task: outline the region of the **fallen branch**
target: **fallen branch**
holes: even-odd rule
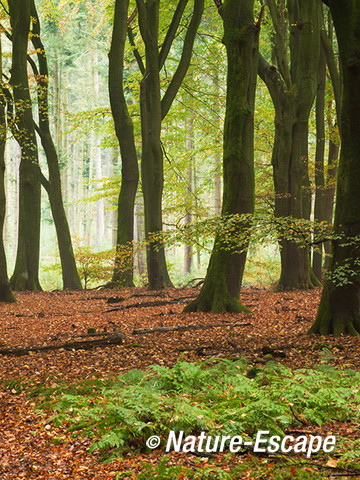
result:
[[[203,329],[221,327],[231,327],[250,326],[252,323],[222,323],[220,324],[215,324],[193,325],[195,324],[188,325],[184,325],[168,327],[158,327],[150,329],[137,329],[133,330],[132,335],[140,334],[145,334],[158,332],[162,332],[185,331]]]
[[[121,306],[122,307],[116,307],[105,311],[104,313],[112,312],[117,311],[133,308],[143,308],[147,307],[160,306],[174,304],[187,303],[189,299],[194,298],[192,297],[180,297],[182,298],[170,300],[152,301],[133,304]]]
[[[193,278],[182,287],[180,287],[184,289],[187,288],[196,288],[204,283],[205,279],[203,278]],[[194,286],[190,285],[194,282],[197,282]]]
[[[87,350],[96,347],[101,347],[115,345],[119,345],[123,343],[125,336],[123,333],[118,333],[115,335],[107,336],[104,338],[92,340],[79,341],[66,343],[58,345],[53,345],[33,346],[22,348],[0,349],[0,355],[7,355],[22,356],[27,354],[31,352],[40,352],[58,350],[62,349],[67,350],[78,350],[82,349]]]

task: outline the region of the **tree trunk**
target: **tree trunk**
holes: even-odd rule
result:
[[[109,90],[111,107],[114,120],[116,133],[120,147],[122,166],[121,175],[122,173],[121,187],[118,202],[117,236],[115,264],[112,281],[121,286],[133,286],[133,251],[134,217],[135,200],[139,177],[137,154],[135,144],[133,123],[128,110],[124,93],[123,82],[123,70],[124,52],[127,29],[127,22],[129,1],[116,0],[112,38],[109,56]]]
[[[337,58],[334,52],[333,43],[333,23],[330,10],[328,12],[328,27],[326,32],[325,27],[321,28],[321,45],[326,57],[327,65],[331,80],[332,88],[334,96],[334,101],[330,99],[327,104],[327,113],[329,136],[329,148],[327,166],[327,172],[325,182],[325,201],[324,220],[331,226],[333,222],[333,215],[336,184],[337,168],[340,142],[338,129],[340,125],[341,93],[342,90],[341,81]],[[329,266],[331,247],[330,242],[324,242],[324,249],[325,255],[324,268],[326,271]],[[333,120],[333,105],[335,100],[335,120]]]
[[[315,222],[320,222],[325,220],[325,209],[326,205],[325,188],[324,160],[325,148],[325,95],[326,73],[326,60],[324,51],[321,48],[320,56],[318,78],[318,84],[316,102],[316,145],[315,168],[315,195],[314,218]],[[313,271],[318,280],[321,282],[322,278],[322,263],[323,258],[322,249],[322,243],[318,247],[313,249],[313,261],[312,265]]]
[[[224,30],[223,42],[226,48],[228,69],[227,76],[227,93],[224,132],[224,146],[223,159],[224,181],[222,216],[252,214],[254,210],[254,110],[258,57],[259,25],[254,23],[253,12],[254,0],[239,1],[235,0],[228,0],[218,9],[223,20]],[[246,256],[247,243],[242,245],[243,251],[239,252],[239,246],[230,246],[217,234],[203,286],[198,297],[186,307],[184,311],[209,311],[214,313],[247,311],[246,307],[239,301],[239,297]],[[238,231],[248,226],[246,222],[239,221],[235,227]]]
[[[34,1],[35,0],[31,0],[31,14],[34,19],[31,38],[33,45],[36,50],[39,64],[39,72],[34,72],[38,88],[39,125],[37,130],[46,156],[49,174],[49,181],[42,177],[42,182],[48,194],[56,231],[59,249],[62,270],[63,288],[71,290],[78,290],[82,289],[81,281],[78,273],[74,256],[70,231],[64,207],[61,186],[61,178],[58,155],[50,131],[49,116],[48,93],[48,85],[49,77],[47,59],[44,46],[41,39],[40,22]]]
[[[193,158],[194,140],[194,136],[193,117],[191,117],[186,126],[187,135],[185,149],[186,147],[188,161],[188,165],[186,169],[187,187],[187,194],[190,198],[193,193]],[[191,243],[184,245],[184,273],[185,277],[191,273],[193,256],[193,248]],[[187,204],[185,218],[185,224],[190,225],[192,221],[192,216],[191,209],[192,201],[189,197]]]
[[[163,155],[161,143],[161,109],[160,86],[160,77],[157,69],[150,68],[141,83],[140,96],[141,115],[142,149],[141,175],[144,200],[145,226],[145,231],[147,242],[147,262],[149,285],[150,290],[157,290],[171,284],[166,265],[164,245],[158,240],[149,240],[153,234],[157,234],[162,231],[162,211],[163,175]],[[153,40],[156,47],[156,63],[157,61],[157,41]]]
[[[360,251],[358,238],[360,234],[360,188],[360,93],[359,89],[360,75],[360,5],[350,0],[345,0],[340,3],[335,0],[328,0],[330,7],[338,40],[343,86],[341,117],[341,150],[339,166],[337,189],[337,198],[334,225],[335,238],[332,242],[332,256],[317,315],[315,322],[309,332],[323,335],[332,334],[336,336],[343,334],[359,335],[360,331]]]
[[[333,214],[335,197],[336,185],[337,170],[338,166],[339,146],[338,144],[335,144],[330,135],[329,141],[329,145],[328,160],[326,181],[325,198],[325,204],[324,219],[329,225],[333,225]],[[324,269],[327,270],[329,266],[330,255],[331,251],[331,247],[330,242],[324,242],[324,248],[325,254]]]
[[[11,290],[7,272],[7,263],[5,253],[3,237],[4,224],[5,220],[6,206],[5,177],[5,150],[7,129],[5,111],[5,102],[2,97],[0,100],[0,302],[15,302],[16,300]],[[1,35],[0,38],[0,75],[2,75],[2,48]]]
[[[28,82],[27,65],[27,51],[30,26],[31,4],[30,0],[10,0],[8,4],[12,29],[12,57],[11,84],[13,88],[13,93],[16,119],[11,119],[16,125],[13,132],[18,128],[19,134],[15,136],[21,148],[20,179],[19,228],[17,257],[14,272],[10,282],[15,290],[41,290],[38,277],[40,236],[40,189],[40,171],[38,161],[38,152],[32,114],[32,107]]]
[[[181,56],[175,71],[162,98],[160,87],[160,72],[164,65],[184,13],[188,0],[179,0],[161,48],[159,53],[159,16],[160,0],[137,0],[140,32],[145,45],[145,53],[146,63],[145,67],[138,58],[139,65],[143,75],[140,85],[140,98],[142,145],[142,157],[141,168],[145,218],[145,233],[148,244],[147,249],[147,260],[149,288],[155,290],[171,285],[166,265],[164,246],[158,238],[162,230],[163,157],[161,141],[161,130],[162,122],[170,109],[189,67],[194,43],[197,30],[200,23],[204,7],[204,0],[194,0],[193,13],[185,37],[182,48]]]
[[[288,25],[275,0],[269,0],[268,3],[275,30],[275,50],[278,68],[271,66],[262,56],[259,65],[259,74],[266,84],[273,100],[275,111],[275,137],[272,158],[275,192],[275,216],[279,217],[278,230],[281,260],[281,274],[276,291],[312,288],[318,282],[311,269],[309,252],[307,247],[289,239],[287,229],[282,223],[285,218],[310,219],[311,197],[308,169],[308,121],[317,86],[317,75],[320,46],[320,35],[319,22],[320,14],[319,5],[311,0],[305,0],[301,2],[288,2]],[[290,61],[288,58],[288,27],[290,31]]]

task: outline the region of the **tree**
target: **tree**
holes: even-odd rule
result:
[[[227,75],[227,91],[223,146],[223,162],[224,180],[222,216],[252,214],[254,210],[254,112],[256,81],[258,65],[258,48],[261,17],[257,23],[254,22],[254,0],[226,0],[223,4],[216,2],[223,22],[224,33],[223,42],[226,48],[228,70]],[[204,284],[198,297],[186,307],[184,311],[208,311],[219,313],[229,311],[238,312],[247,310],[239,300],[239,296],[246,257],[247,244],[243,244],[243,251],[238,251],[239,245],[234,249],[225,242],[219,233],[215,240]],[[234,227],[239,230],[247,229],[247,222],[242,222],[241,216]]]
[[[337,190],[337,198],[334,223],[334,234],[331,251],[332,255],[316,319],[309,332],[322,335],[331,334],[337,335],[346,334],[358,335],[360,331],[360,251],[359,247],[360,221],[360,95],[359,87],[360,77],[360,5],[354,0],[345,0],[341,2],[334,0],[323,1],[330,7],[338,42],[343,89],[340,120],[341,148],[339,163]]]
[[[261,55],[259,65],[259,75],[266,84],[273,100],[275,111],[275,137],[272,155],[272,159],[275,193],[275,217],[292,217],[296,219],[310,219],[311,203],[310,186],[308,170],[308,120],[316,92],[320,45],[320,30],[319,26],[320,4],[311,0],[304,0],[300,2],[287,1],[287,17],[286,16],[284,0],[277,4],[275,0],[268,0],[268,4],[274,28],[274,52],[277,66],[270,65]],[[310,267],[310,259],[308,249],[286,238],[286,233],[279,228],[279,236],[281,263],[281,274],[277,289],[282,290],[304,289],[311,288],[318,283]],[[288,54],[290,48],[290,59]]]
[[[333,46],[333,26],[330,12],[328,12],[328,29],[323,23],[320,34],[322,50],[325,55],[327,65],[331,80],[331,92],[326,104],[328,134],[329,138],[328,143],[328,150],[327,167],[325,171],[323,158],[317,156],[317,159],[315,167],[317,180],[321,188],[316,188],[314,217],[318,221],[324,221],[331,226],[333,222],[333,216],[336,181],[336,177],[340,143],[338,126],[340,118],[341,92],[341,81]],[[326,254],[324,264],[326,270],[329,264],[330,246],[328,241],[313,250],[313,269],[316,276],[320,279],[322,263],[322,248]],[[321,138],[323,135],[320,130],[317,134],[318,141],[317,145],[319,151],[323,150]],[[316,114],[318,118],[325,115],[321,111],[325,105],[317,105]],[[322,98],[322,88],[319,93]],[[325,118],[322,118],[320,123],[324,122]]]
[[[12,59],[11,78],[10,82],[13,90],[14,114],[10,113],[8,117],[15,137],[21,148],[20,179],[19,218],[18,243],[17,254],[14,272],[11,278],[11,284],[15,290],[41,290],[38,277],[39,263],[40,223],[40,170],[38,160],[38,151],[33,120],[31,99],[28,80],[27,63],[27,52],[30,29],[31,5],[31,0],[8,0],[12,33]]]
[[[70,231],[64,208],[61,187],[61,180],[58,156],[50,130],[49,116],[48,93],[49,76],[46,52],[41,38],[40,23],[34,0],[31,0],[31,13],[33,20],[32,24],[31,37],[32,43],[36,51],[39,67],[39,72],[35,63],[31,62],[38,88],[38,100],[39,122],[36,130],[40,137],[46,156],[49,173],[49,181],[41,174],[41,182],[49,196],[50,204],[56,230],[62,269],[63,289],[78,290],[82,288],[80,278],[76,267]]]
[[[140,70],[143,76],[140,85],[140,95],[142,150],[141,173],[144,199],[145,227],[146,240],[150,240],[147,249],[147,264],[150,289],[160,289],[167,285],[171,284],[166,267],[165,254],[163,246],[158,240],[151,241],[151,236],[162,231],[163,155],[161,140],[161,131],[162,121],[170,109],[189,67],[195,38],[202,16],[204,5],[204,0],[194,0],[193,11],[184,39],[179,62],[163,96],[161,98],[160,72],[163,68],[175,38],[189,0],[179,0],[159,52],[159,19],[160,0],[137,0],[140,33],[145,47],[145,66],[139,56],[137,58]]]
[[[112,281],[121,286],[133,286],[133,240],[135,200],[139,177],[139,172],[133,125],[128,109],[124,91],[124,58],[125,44],[128,28],[128,16],[129,0],[116,0],[111,45],[109,56],[109,91],[112,114],[114,119],[116,135],[120,146],[122,168],[121,173],[121,187],[118,200],[116,255]],[[129,260],[122,266],[122,257],[125,249]]]
[[[7,263],[5,253],[3,238],[3,232],[5,216],[5,211],[6,201],[4,184],[5,166],[5,147],[7,132],[5,106],[6,108],[6,101],[5,96],[2,96],[0,103],[0,301],[11,302],[15,302],[16,300],[11,290],[7,272]],[[2,75],[2,49],[1,36],[0,39],[0,75]]]
[[[314,219],[316,222],[320,222],[324,219],[326,202],[325,191],[325,173],[324,169],[325,147],[325,101],[326,79],[326,61],[324,52],[321,48],[319,63],[317,92],[316,97],[316,143],[315,166],[315,194],[314,215]],[[321,243],[317,250],[313,250],[313,260],[312,265],[313,271],[317,279],[321,282],[322,278],[322,245]]]

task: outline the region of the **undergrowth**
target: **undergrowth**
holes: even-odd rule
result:
[[[170,430],[179,431],[183,430],[185,435],[197,435],[204,430],[209,435],[240,435],[251,439],[258,430],[269,430],[271,434],[283,436],[288,427],[303,425],[321,425],[326,421],[357,421],[359,417],[360,391],[360,373],[351,370],[339,371],[327,365],[322,365],[312,370],[292,370],[283,365],[271,362],[262,368],[249,366],[245,360],[214,359],[198,364],[179,362],[174,367],[154,366],[148,371],[132,370],[112,382],[104,382],[99,379],[89,380],[76,385],[54,383],[49,387],[39,386],[32,390],[32,396],[36,398],[38,407],[52,413],[52,421],[55,426],[66,424],[69,429],[93,438],[91,451],[99,450],[117,456],[125,450],[144,451],[147,437],[155,434],[160,436],[164,445]]]

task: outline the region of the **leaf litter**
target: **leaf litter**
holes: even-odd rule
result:
[[[80,436],[74,439],[64,426],[56,428],[34,410],[34,404],[20,387],[22,383],[50,385],[61,381],[74,382],[94,378],[111,379],[131,369],[146,369],[151,365],[173,366],[180,358],[184,361],[195,362],[213,357],[226,358],[246,357],[252,364],[261,366],[270,360],[280,362],[292,368],[311,368],[323,362],[342,369],[360,370],[360,339],[356,337],[324,337],[307,334],[316,314],[322,290],[275,293],[268,288],[261,286],[242,288],[242,302],[251,308],[251,313],[232,314],[183,313],[183,298],[198,295],[198,289],[168,289],[159,293],[159,297],[143,288],[93,291],[63,292],[17,293],[18,304],[0,304],[0,349],[46,345],[59,345],[92,334],[122,332],[126,341],[121,345],[74,351],[57,350],[18,356],[0,355],[0,478],[5,480],[19,478],[44,479],[115,479],[118,473],[127,471],[140,472],[144,462],[156,464],[164,454],[159,450],[141,455],[130,453],[109,463],[99,463],[99,454],[87,452],[92,440]],[[324,435],[328,432],[351,439],[357,438],[357,426],[330,422],[320,427],[299,427],[297,431]],[[157,332],[133,335],[134,330],[161,327],[185,326],[190,324],[199,325],[217,324],[217,327],[186,331]],[[208,458],[197,458],[192,455],[172,453],[169,462],[190,467],[198,467],[208,462]],[[347,478],[336,469],[337,461],[331,458],[324,463],[326,469],[335,469],[342,478]],[[220,454],[215,460],[215,464],[226,466]],[[116,303],[117,310],[109,311],[109,303]],[[238,455],[232,462],[242,461]],[[229,325],[243,322],[244,326]],[[117,299],[108,303],[109,298]]]

